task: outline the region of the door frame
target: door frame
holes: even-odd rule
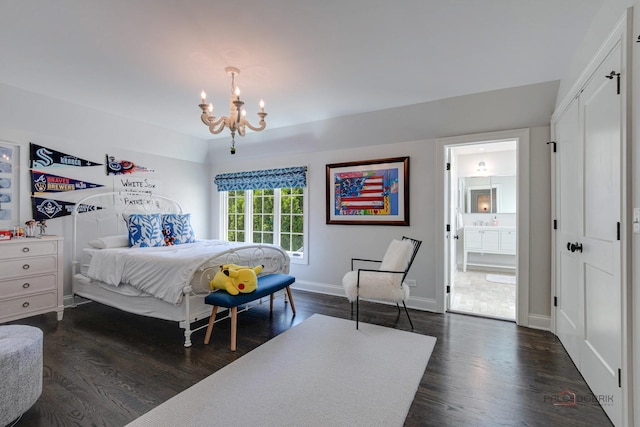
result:
[[[446,226],[448,220],[446,203],[448,190],[446,176],[446,152],[448,147],[458,145],[467,145],[471,143],[497,142],[504,140],[516,140],[517,176],[517,210],[516,221],[517,243],[516,272],[517,277],[516,300],[516,324],[523,326],[529,326],[529,218],[530,158],[530,132],[529,128],[518,129],[441,138],[436,139],[438,164],[437,163],[436,186],[440,190],[436,192],[436,223],[441,225],[441,235],[436,240],[437,267],[436,276],[437,281],[440,285],[436,287],[436,302],[438,312],[444,313],[446,309],[446,294],[445,269],[448,268],[446,254],[447,246],[446,241],[447,237]]]

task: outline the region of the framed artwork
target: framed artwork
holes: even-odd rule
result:
[[[391,158],[330,164],[326,165],[326,224],[378,225],[409,225],[409,157]]]
[[[10,229],[14,226],[19,224],[20,220],[19,215],[20,200],[19,195],[19,166],[20,162],[19,155],[19,145],[3,141],[0,141],[0,229]]]

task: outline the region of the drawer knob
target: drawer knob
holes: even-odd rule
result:
[[[23,247],[22,252],[26,253],[30,251],[30,248],[28,247]]]
[[[26,289],[30,287],[30,283],[26,282],[28,283],[25,283],[21,286],[25,289]]]
[[[30,266],[29,264],[24,264],[22,268],[24,269],[22,270],[27,270],[31,267]]]
[[[23,308],[25,308],[29,307],[30,303],[28,302],[24,302],[22,305]]]

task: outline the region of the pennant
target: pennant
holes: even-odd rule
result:
[[[32,197],[33,217],[36,221],[45,220],[71,215],[76,204],[75,203],[39,197]],[[81,204],[78,209],[78,212],[81,213],[103,209],[102,208],[94,205]]]
[[[32,193],[65,192],[102,187],[105,185],[91,183],[64,177],[33,170],[31,171],[32,179]]]
[[[97,163],[51,149],[32,143],[30,144],[31,168],[54,167],[75,167],[98,166],[103,165],[98,163]]]
[[[107,175],[113,175],[130,174],[136,172],[155,172],[155,170],[144,167],[136,164],[130,161],[118,159],[113,156],[106,155],[106,163]]]

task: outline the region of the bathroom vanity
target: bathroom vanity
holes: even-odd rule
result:
[[[511,268],[515,269],[515,261],[517,237],[515,227],[499,226],[464,226],[463,272],[467,272],[467,265],[472,265],[490,267]],[[503,255],[513,255],[513,264],[500,263],[470,262],[468,259],[468,253],[494,254]]]

